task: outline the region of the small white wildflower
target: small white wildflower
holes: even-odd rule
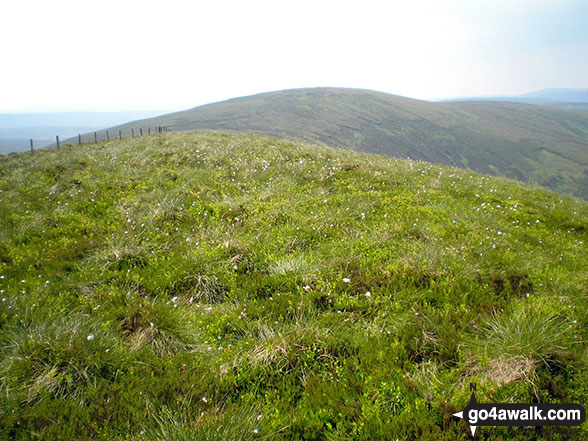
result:
[[[92,334],[91,334],[87,336],[87,340],[90,341],[94,339],[96,337]]]
[[[23,278],[23,280],[21,280],[21,283],[25,283],[26,282]]]
[[[150,322],[150,326],[153,327],[154,327],[154,322]]]
[[[350,278],[344,278],[341,280],[345,283],[349,283],[351,282]]]
[[[259,430],[257,428],[253,430],[253,433],[258,434]]]
[[[368,290],[365,294],[366,297],[370,297],[371,296],[371,292],[369,291]]]
[[[208,402],[208,399],[204,396],[203,395],[202,400],[205,404],[206,403]]]
[[[310,288],[311,287],[307,285],[303,287],[303,290],[308,291]]]
[[[257,419],[258,421],[262,419],[263,415],[261,414],[260,413],[257,417]]]
[[[177,301],[179,297],[178,296],[174,296],[172,299],[172,300],[174,303],[177,302]]]
[[[234,270],[236,270],[238,269],[238,265],[234,265],[233,269],[234,267]]]

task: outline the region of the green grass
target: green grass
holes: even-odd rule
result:
[[[469,401],[469,382],[478,383],[478,401],[555,401],[587,403],[588,270],[588,203],[509,180],[486,176],[467,171],[268,138],[217,133],[177,133],[55,149],[0,158],[0,372],[0,439],[153,440],[273,439],[294,440],[466,440],[469,429],[453,415]],[[528,439],[541,439],[540,433],[530,432]]]
[[[138,134],[140,126],[146,131],[148,127],[165,126],[175,131],[188,130],[213,130],[242,132],[294,138],[339,148],[423,161],[463,168],[540,185],[559,192],[588,199],[588,114],[549,107],[518,103],[479,101],[436,103],[416,100],[374,91],[336,88],[312,88],[265,93],[202,106],[189,110],[126,124],[110,130],[111,137],[120,129],[129,136],[133,127]],[[93,141],[93,135],[89,134],[85,139]],[[106,138],[103,130],[99,135]]]

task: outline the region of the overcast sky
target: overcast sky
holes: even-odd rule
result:
[[[324,1],[231,1],[217,0],[197,1],[104,0],[91,2],[80,0],[22,0],[4,2],[0,10],[0,111],[181,109],[233,97],[273,90],[303,87],[332,86],[372,89],[422,99],[523,93],[550,87],[588,88],[588,0],[490,0]]]

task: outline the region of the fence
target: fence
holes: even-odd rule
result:
[[[61,140],[58,135],[55,138],[55,144],[51,145],[47,145],[43,147],[56,146],[58,150],[63,145],[80,145],[83,143],[97,143],[103,141],[109,141],[113,139],[117,139],[121,140],[129,136],[134,139],[136,137],[150,136],[153,134],[160,134],[172,131],[166,126],[157,126],[152,128],[150,127],[145,128],[139,127],[136,133],[135,128],[131,128],[130,132],[120,129],[113,132],[108,130],[103,130],[85,134],[83,135],[78,133],[77,138],[68,138],[65,142]],[[32,155],[35,149],[34,140],[30,138],[30,149]]]

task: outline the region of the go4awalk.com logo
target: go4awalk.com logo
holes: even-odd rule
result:
[[[457,418],[462,418],[470,427],[473,437],[478,426],[517,426],[521,427],[538,426],[565,426],[569,427],[581,425],[585,421],[586,411],[582,405],[569,403],[537,403],[529,404],[507,403],[477,403],[475,396],[475,385],[471,385],[472,393],[470,401],[462,411],[454,414]]]

